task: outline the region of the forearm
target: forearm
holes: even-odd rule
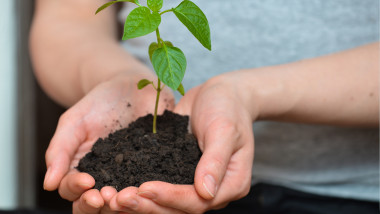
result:
[[[305,60],[290,64],[251,70],[238,71],[244,81],[241,85],[244,99],[254,119],[263,120],[274,120],[294,122],[352,126],[378,126],[379,120],[379,44],[375,43],[354,49],[326,56],[313,59]]]
[[[94,12],[104,1],[85,0],[81,1],[69,0],[61,1],[39,0],[36,5],[36,13],[33,23],[30,38],[30,48],[32,60],[37,78],[44,89],[50,96],[58,102],[66,106],[70,106],[76,102],[98,84],[116,76],[136,77],[136,75],[144,77],[153,75],[148,68],[135,59],[121,48],[118,42],[116,30],[116,24],[114,11],[114,7],[105,10],[95,16]]]

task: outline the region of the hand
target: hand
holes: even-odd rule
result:
[[[130,122],[138,117],[153,111],[154,107],[154,102],[156,94],[153,88],[147,87],[142,90],[138,90],[136,84],[139,77],[130,77],[126,75],[119,75],[105,82],[99,84],[76,104],[63,114],[59,121],[57,129],[51,141],[48,149],[46,153],[47,172],[45,177],[44,188],[51,191],[58,188],[60,196],[68,200],[73,201],[73,210],[74,213],[107,213],[109,201],[116,192],[116,190],[110,187],[104,188],[100,191],[91,188],[95,185],[95,181],[88,173],[79,173],[75,168],[82,157],[91,150],[91,147],[98,138],[107,136],[109,132],[114,131],[122,127],[126,127]],[[159,108],[161,112],[165,108],[173,108],[174,104],[174,100],[172,94],[167,90],[162,91],[162,100],[167,99],[168,103],[162,102]]]
[[[244,197],[249,191],[251,184],[251,170],[253,162],[253,148],[252,117],[244,101],[244,90],[241,90],[234,80],[238,80],[234,73],[230,73],[212,79],[204,84],[189,91],[178,104],[175,111],[181,114],[190,114],[192,130],[196,136],[203,154],[196,169],[194,181],[194,185],[176,185],[158,181],[146,182],[138,188],[132,187],[124,189],[113,197],[110,205],[112,209],[132,213],[202,213],[208,210],[221,208],[225,206],[231,201]]]

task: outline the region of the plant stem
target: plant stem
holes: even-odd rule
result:
[[[162,46],[160,45],[161,43],[161,39],[159,30],[157,27],[156,31],[157,43],[159,48]]]
[[[155,88],[157,93],[156,97],[155,108],[153,118],[153,132],[154,134],[157,133],[157,115],[158,106],[161,89],[161,80],[158,78],[157,88]],[[156,31],[157,41],[158,47],[161,47],[161,40],[159,30],[157,27]]]
[[[160,14],[161,15],[165,13],[173,11],[175,9],[171,8],[173,9],[169,9],[164,11],[158,14]]]
[[[153,121],[153,132],[154,134],[157,133],[156,125],[157,123],[157,115],[158,105],[161,89],[161,82],[159,78],[158,79],[157,94],[156,98],[155,107]]]

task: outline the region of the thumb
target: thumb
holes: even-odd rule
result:
[[[79,146],[79,142],[83,141],[84,137],[82,133],[82,129],[76,125],[73,124],[67,125],[66,118],[61,116],[57,129],[50,143],[45,155],[47,170],[44,181],[44,189],[50,191],[57,189],[62,179],[70,169],[70,164],[73,157]]]
[[[174,112],[181,115],[191,115],[193,104],[193,103],[197,96],[200,88],[200,86],[198,86],[188,91],[180,100],[175,107]]]
[[[195,188],[199,195],[203,198],[207,200],[213,199],[216,195],[225,175],[228,166],[233,152],[233,146],[239,137],[238,138],[237,132],[234,132],[232,128],[234,126],[223,126],[222,124],[214,123],[217,125],[210,125],[205,134],[203,139],[204,143],[202,142],[202,138],[198,139],[200,144],[203,145],[203,154],[197,166],[195,174],[194,182]],[[201,136],[198,132],[198,136]]]

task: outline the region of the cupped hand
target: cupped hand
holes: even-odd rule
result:
[[[146,115],[154,110],[155,90],[150,86],[138,91],[136,83],[139,81],[138,77],[130,77],[126,75],[120,75],[98,85],[79,101],[62,115],[59,121],[57,128],[46,153],[47,172],[45,176],[44,185],[44,189],[51,191],[58,188],[59,194],[65,199],[73,201],[73,213],[111,213],[108,204],[117,190],[109,187],[104,188],[100,191],[92,189],[96,181],[88,174],[78,172],[75,168],[82,157],[91,150],[92,145],[100,137],[105,137],[111,132],[126,126],[132,121],[140,116]],[[163,111],[166,108],[172,109],[174,105],[174,100],[172,94],[168,90],[164,90],[161,94],[161,99],[167,102],[160,102],[159,111]]]
[[[132,213],[202,213],[208,210],[222,208],[230,202],[244,197],[249,191],[251,184],[251,173],[253,161],[254,147],[252,127],[253,116],[251,115],[252,109],[249,109],[244,100],[248,97],[245,91],[234,82],[239,79],[232,72],[212,79],[188,92],[176,106],[175,111],[181,114],[190,115],[192,131],[196,136],[203,154],[197,166],[193,185],[177,185],[156,181],[146,182],[138,188],[128,188],[114,195],[110,203],[111,209]]]

